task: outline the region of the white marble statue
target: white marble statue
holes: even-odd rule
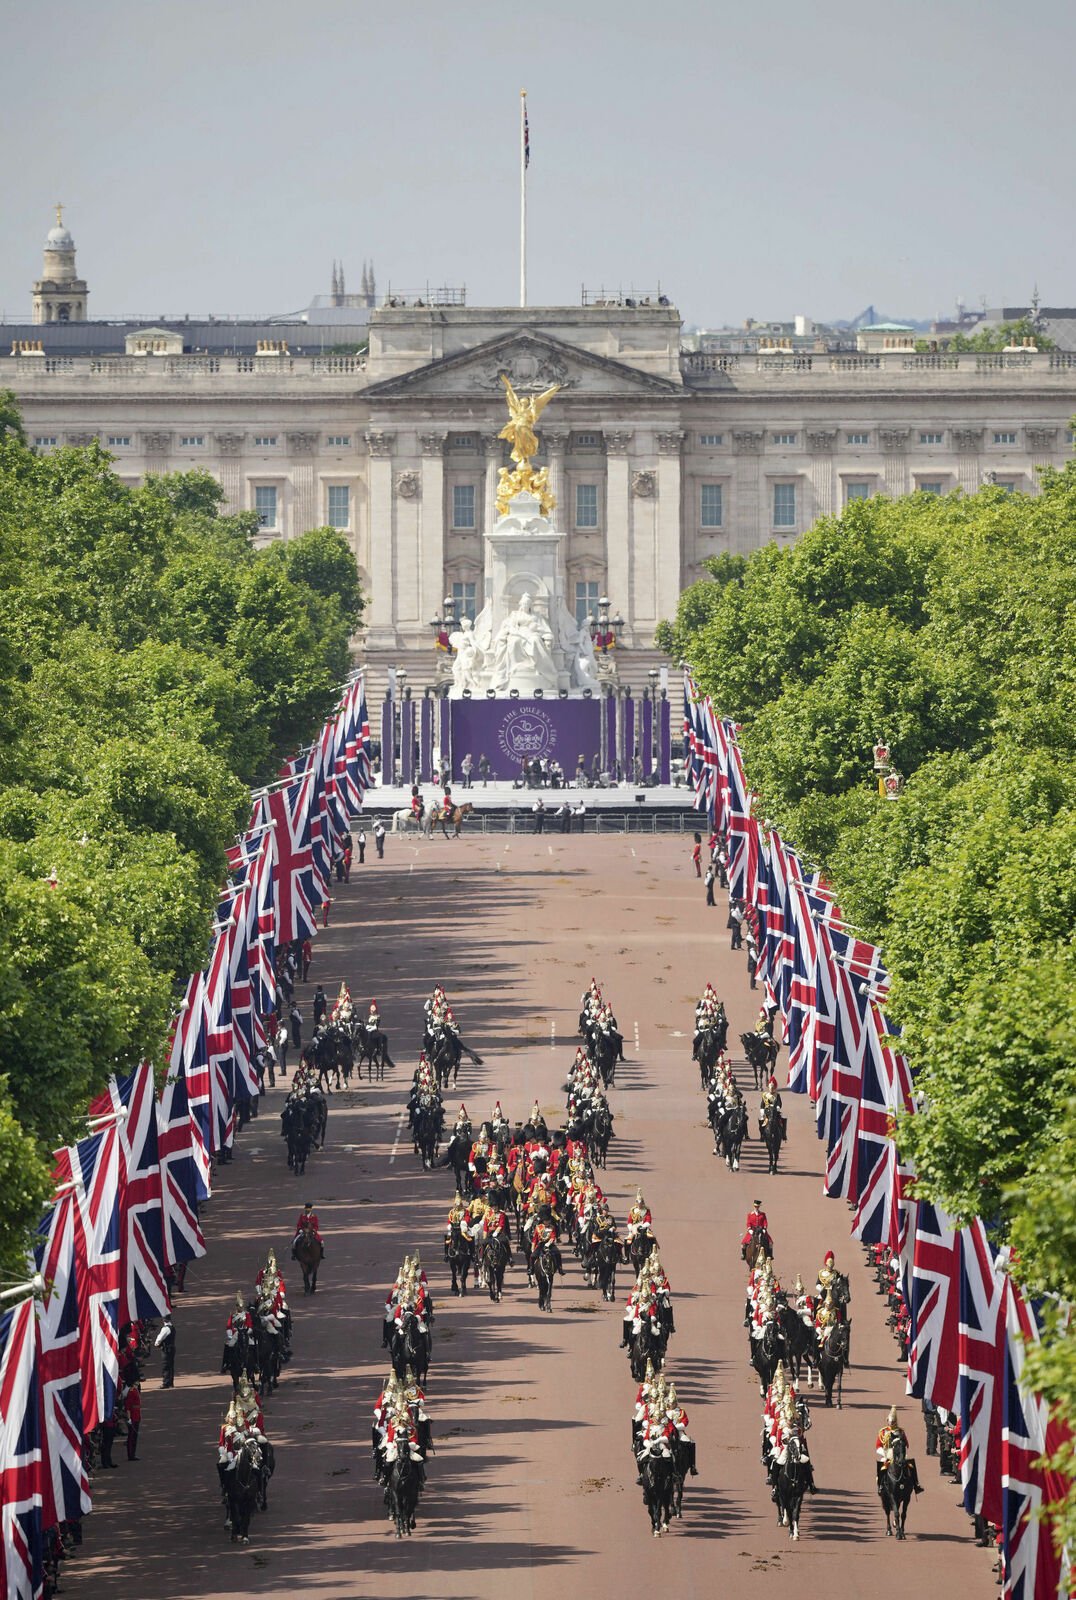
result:
[[[585,620],[578,628],[572,662],[572,686],[581,689],[589,688],[596,692],[600,687],[598,666],[589,621]]]
[[[460,628],[449,636],[449,642],[456,653],[452,665],[453,688],[457,696],[467,689],[474,693],[481,692],[485,686],[487,661],[485,654],[475,636],[471,619],[465,616],[461,619]]]
[[[540,687],[545,693],[556,694],[558,685],[557,669],[552,655],[553,635],[548,623],[534,611],[530,593],[523,593],[517,609],[507,616],[498,631],[493,647],[491,683],[498,693],[505,693],[514,688],[527,696]]]

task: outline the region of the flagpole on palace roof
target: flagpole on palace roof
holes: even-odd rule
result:
[[[522,309],[527,305],[526,234],[527,213],[526,206],[526,174],[529,161],[529,132],[526,101],[526,89],[520,91],[521,103],[520,148],[520,304]]]

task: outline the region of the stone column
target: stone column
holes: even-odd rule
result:
[[[419,436],[422,451],[421,490],[418,592],[418,616],[423,626],[430,618],[441,615],[441,607],[445,591],[445,547],[444,452],[447,435],[443,432],[424,432]]]
[[[401,780],[403,785],[410,787],[415,782],[414,758],[415,736],[415,702],[406,692],[400,703],[401,723],[401,748],[400,752]]]
[[[611,599],[613,615],[619,612],[625,617],[624,643],[631,643],[630,526],[629,465],[628,452],[632,432],[618,430],[605,433],[607,460],[606,501],[606,577],[604,592]]]
[[[665,691],[662,691],[662,697],[659,703],[659,782],[663,785],[671,784],[671,754],[672,750],[671,729],[671,707]]]
[[[543,437],[548,455],[548,472],[550,488],[555,503],[554,520],[560,526],[566,528],[564,500],[564,484],[565,454],[569,436],[567,430],[543,430]]]
[[[654,609],[655,620],[675,616],[678,599],[683,587],[681,535],[682,525],[682,447],[685,435],[681,429],[657,433],[658,463],[658,483],[655,538],[656,542],[656,587]]]
[[[732,491],[734,504],[733,548],[740,553],[748,553],[764,544],[769,538],[769,521],[762,503],[760,488],[761,454],[764,437],[763,430],[746,429],[732,431],[733,447],[737,457]]]
[[[908,492],[908,475],[906,450],[910,430],[897,428],[889,429],[881,428],[878,433],[884,456],[884,475],[886,491],[895,498]]]
[[[420,703],[420,751],[419,782],[426,783],[431,782],[432,772],[433,721],[434,704],[433,697],[425,693]]]
[[[323,520],[316,502],[313,455],[318,435],[308,432],[293,432],[287,434],[287,444],[292,463],[292,485],[294,505],[294,513],[290,533],[294,537],[320,524]]]
[[[957,454],[957,475],[959,487],[966,493],[973,494],[981,487],[981,476],[979,459],[983,441],[984,432],[983,428],[955,428],[952,432],[953,443]]]
[[[644,776],[650,778],[654,769],[654,702],[650,697],[648,691],[644,691],[642,707],[641,751]]]
[[[394,786],[396,781],[395,766],[395,707],[391,694],[387,694],[382,704],[381,727],[381,780],[383,785]]]
[[[806,433],[807,447],[811,457],[810,472],[816,499],[814,514],[809,520],[813,522],[818,516],[835,514],[840,509],[836,502],[834,451],[837,437],[836,430],[823,429]],[[803,522],[806,527],[808,519],[806,513]]]
[[[492,529],[498,516],[496,504],[499,472],[502,461],[502,442],[495,433],[487,433],[480,436],[485,459],[484,502],[482,533],[487,535]]]
[[[369,524],[369,561],[370,605],[367,628],[367,647],[372,648],[392,648],[396,645],[394,551],[394,518],[392,464],[395,433],[371,430],[365,436],[369,454],[368,474]]]
[[[240,469],[240,457],[245,437],[240,433],[217,433],[214,437],[218,456],[220,460],[220,481],[225,497],[225,508],[230,514],[242,510],[242,483]]]

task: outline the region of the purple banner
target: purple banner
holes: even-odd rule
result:
[[[489,760],[492,778],[511,781],[519,778],[522,761],[555,759],[559,762],[567,779],[571,782],[580,756],[590,772],[592,758],[598,753],[600,738],[600,708],[597,699],[546,700],[464,699],[443,702],[451,713],[452,777],[459,778],[462,759],[470,753],[476,778],[483,755]]]

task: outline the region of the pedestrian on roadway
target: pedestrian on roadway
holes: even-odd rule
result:
[[[750,988],[753,990],[757,988],[756,976],[758,961],[758,950],[753,936],[749,932],[746,946],[747,958],[747,966]]]
[[[275,1042],[281,1077],[286,1077],[287,1067],[287,1055],[290,1042],[289,1028],[282,1022],[276,1034]]]
[[[714,895],[715,873],[713,866],[709,865],[705,875],[706,897],[706,903],[708,907],[712,907],[716,904]]]
[[[312,961],[312,943],[309,937],[305,937],[302,941],[300,950],[302,967],[302,983],[308,982],[310,968]]]
[[[695,831],[694,836],[694,847],[692,853],[692,859],[696,872],[697,879],[702,877],[701,859],[702,849],[702,842],[701,833]]]
[[[302,1015],[298,1002],[293,1002],[289,1012],[290,1034],[290,1040],[292,1047],[298,1051],[301,1047]]]
[[[742,908],[739,902],[735,900],[730,900],[727,925],[731,933],[731,950],[736,951],[742,948]]]
[[[360,865],[364,864],[367,841],[367,837],[365,831],[360,829],[356,839],[356,843],[358,852],[358,859]]]
[[[133,1384],[127,1388],[123,1401],[123,1407],[127,1422],[126,1452],[129,1461],[138,1461],[137,1448],[141,1418],[141,1398],[138,1384]]]
[[[560,832],[565,833],[570,832],[571,824],[571,807],[569,801],[564,801],[558,809],[557,815],[560,820]]]
[[[161,1349],[162,1369],[162,1388],[168,1389],[174,1386],[175,1351],[176,1347],[175,1330],[171,1311],[165,1315],[164,1320],[155,1340],[155,1348]]]
[[[117,1394],[113,1409],[107,1418],[103,1418],[100,1425],[100,1465],[105,1468],[114,1468],[118,1465],[112,1460],[112,1452],[119,1425],[119,1419],[118,1415],[120,1404],[119,1395]]]
[[[585,832],[586,804],[581,799],[574,812],[574,816],[578,819],[579,827],[579,832]]]
[[[349,832],[345,841],[343,850],[344,882],[350,882],[350,873],[352,864],[354,844],[352,837]]]
[[[379,819],[375,822],[374,829],[374,838],[377,855],[379,859],[384,859],[385,834],[385,830],[383,825]]]
[[[544,832],[545,810],[544,803],[539,795],[533,805],[534,821],[534,834],[540,834]]]

